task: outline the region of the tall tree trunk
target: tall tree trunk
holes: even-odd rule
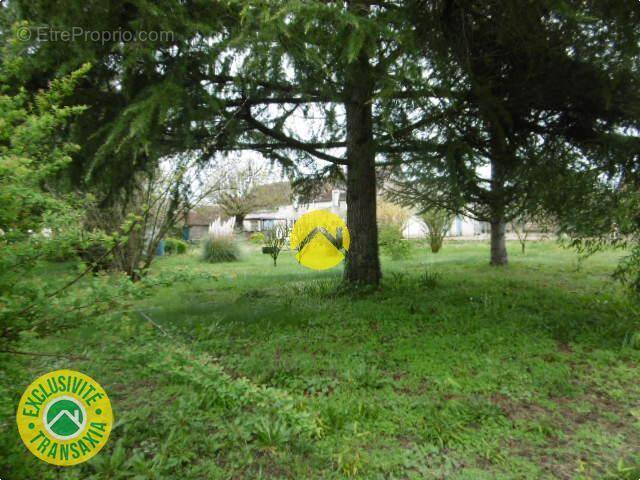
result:
[[[351,283],[377,285],[381,277],[381,273],[378,252],[378,235],[376,217],[376,183],[374,163],[363,157],[362,152],[354,153],[347,174],[347,222],[351,240],[345,272],[345,279]]]
[[[236,233],[240,234],[244,232],[244,223],[245,215],[243,214],[236,214],[235,216],[235,220],[234,229]]]
[[[498,218],[491,220],[491,257],[490,261],[491,265],[500,266],[508,264],[508,256],[506,246],[506,223],[503,219]]]
[[[378,252],[378,236],[376,216],[376,193],[375,148],[373,140],[373,125],[371,101],[373,92],[373,71],[363,47],[356,60],[346,66],[345,105],[347,129],[346,133],[347,173],[347,224],[349,229],[351,240],[345,272],[345,281],[354,284],[378,285],[381,278],[381,273]],[[366,16],[369,8],[366,3],[353,1],[350,5],[350,9],[359,15]]]
[[[491,192],[492,196],[491,205],[491,217],[490,221],[491,231],[491,247],[490,264],[496,266],[508,265],[508,256],[506,246],[506,232],[505,209],[503,164],[494,157],[491,162]]]

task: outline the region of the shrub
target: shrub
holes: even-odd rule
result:
[[[624,256],[620,261],[620,262],[614,273],[614,277],[621,281],[630,287],[633,292],[640,295],[640,243],[637,239],[635,245],[632,245],[629,255]]]
[[[261,232],[256,232],[252,234],[251,234],[249,238],[249,241],[254,244],[259,245],[263,244],[265,241],[265,235]]]
[[[165,241],[165,254],[171,255],[172,254],[182,254],[186,253],[188,247],[187,243],[181,240],[172,238],[166,238]]]
[[[265,244],[262,250],[263,253],[268,254],[272,257],[274,263],[274,267],[277,266],[277,259],[281,251],[286,243],[289,236],[289,228],[285,225],[278,225],[267,231],[265,237]]]
[[[239,261],[240,255],[239,248],[232,236],[209,236],[203,241],[202,260],[212,263]]]
[[[402,232],[410,216],[409,211],[403,207],[387,201],[382,200],[378,202],[376,215],[379,228],[379,244],[384,253],[391,256],[394,260],[406,258],[409,254],[410,250],[410,244],[404,240]]]
[[[449,212],[445,210],[432,208],[422,213],[421,217],[428,229],[428,237],[432,253],[437,253],[441,248],[445,237],[451,226],[453,219],[453,215]]]
[[[379,243],[384,253],[391,256],[391,258],[395,260],[407,258],[410,252],[410,244],[403,237],[401,228],[397,225],[388,224],[381,226],[379,234]]]
[[[402,229],[408,221],[411,213],[405,208],[391,202],[380,199],[377,203],[377,212],[376,210],[377,221],[380,226],[395,225]]]

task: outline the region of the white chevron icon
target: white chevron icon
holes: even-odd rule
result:
[[[76,408],[72,416],[67,410],[63,410],[58,413],[50,422],[47,422],[47,427],[52,428],[59,419],[64,415],[66,415],[78,428],[82,428],[82,424],[80,420],[80,410]]]

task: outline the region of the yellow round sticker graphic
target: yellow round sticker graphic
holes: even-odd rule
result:
[[[52,464],[62,466],[71,466],[87,461],[100,451],[107,441],[114,421],[110,402],[104,390],[96,381],[80,372],[69,370],[58,370],[46,374],[35,380],[26,390],[22,396],[17,410],[17,422],[20,435],[27,448],[40,459]]]
[[[319,270],[329,269],[339,264],[344,259],[350,244],[350,236],[346,225],[342,218],[331,212],[324,210],[316,210],[303,215],[296,221],[291,234],[291,248],[297,250],[296,258],[300,264],[312,269]]]

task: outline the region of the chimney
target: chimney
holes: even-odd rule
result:
[[[340,197],[341,191],[336,189],[332,190],[332,207],[338,208],[340,204]]]

